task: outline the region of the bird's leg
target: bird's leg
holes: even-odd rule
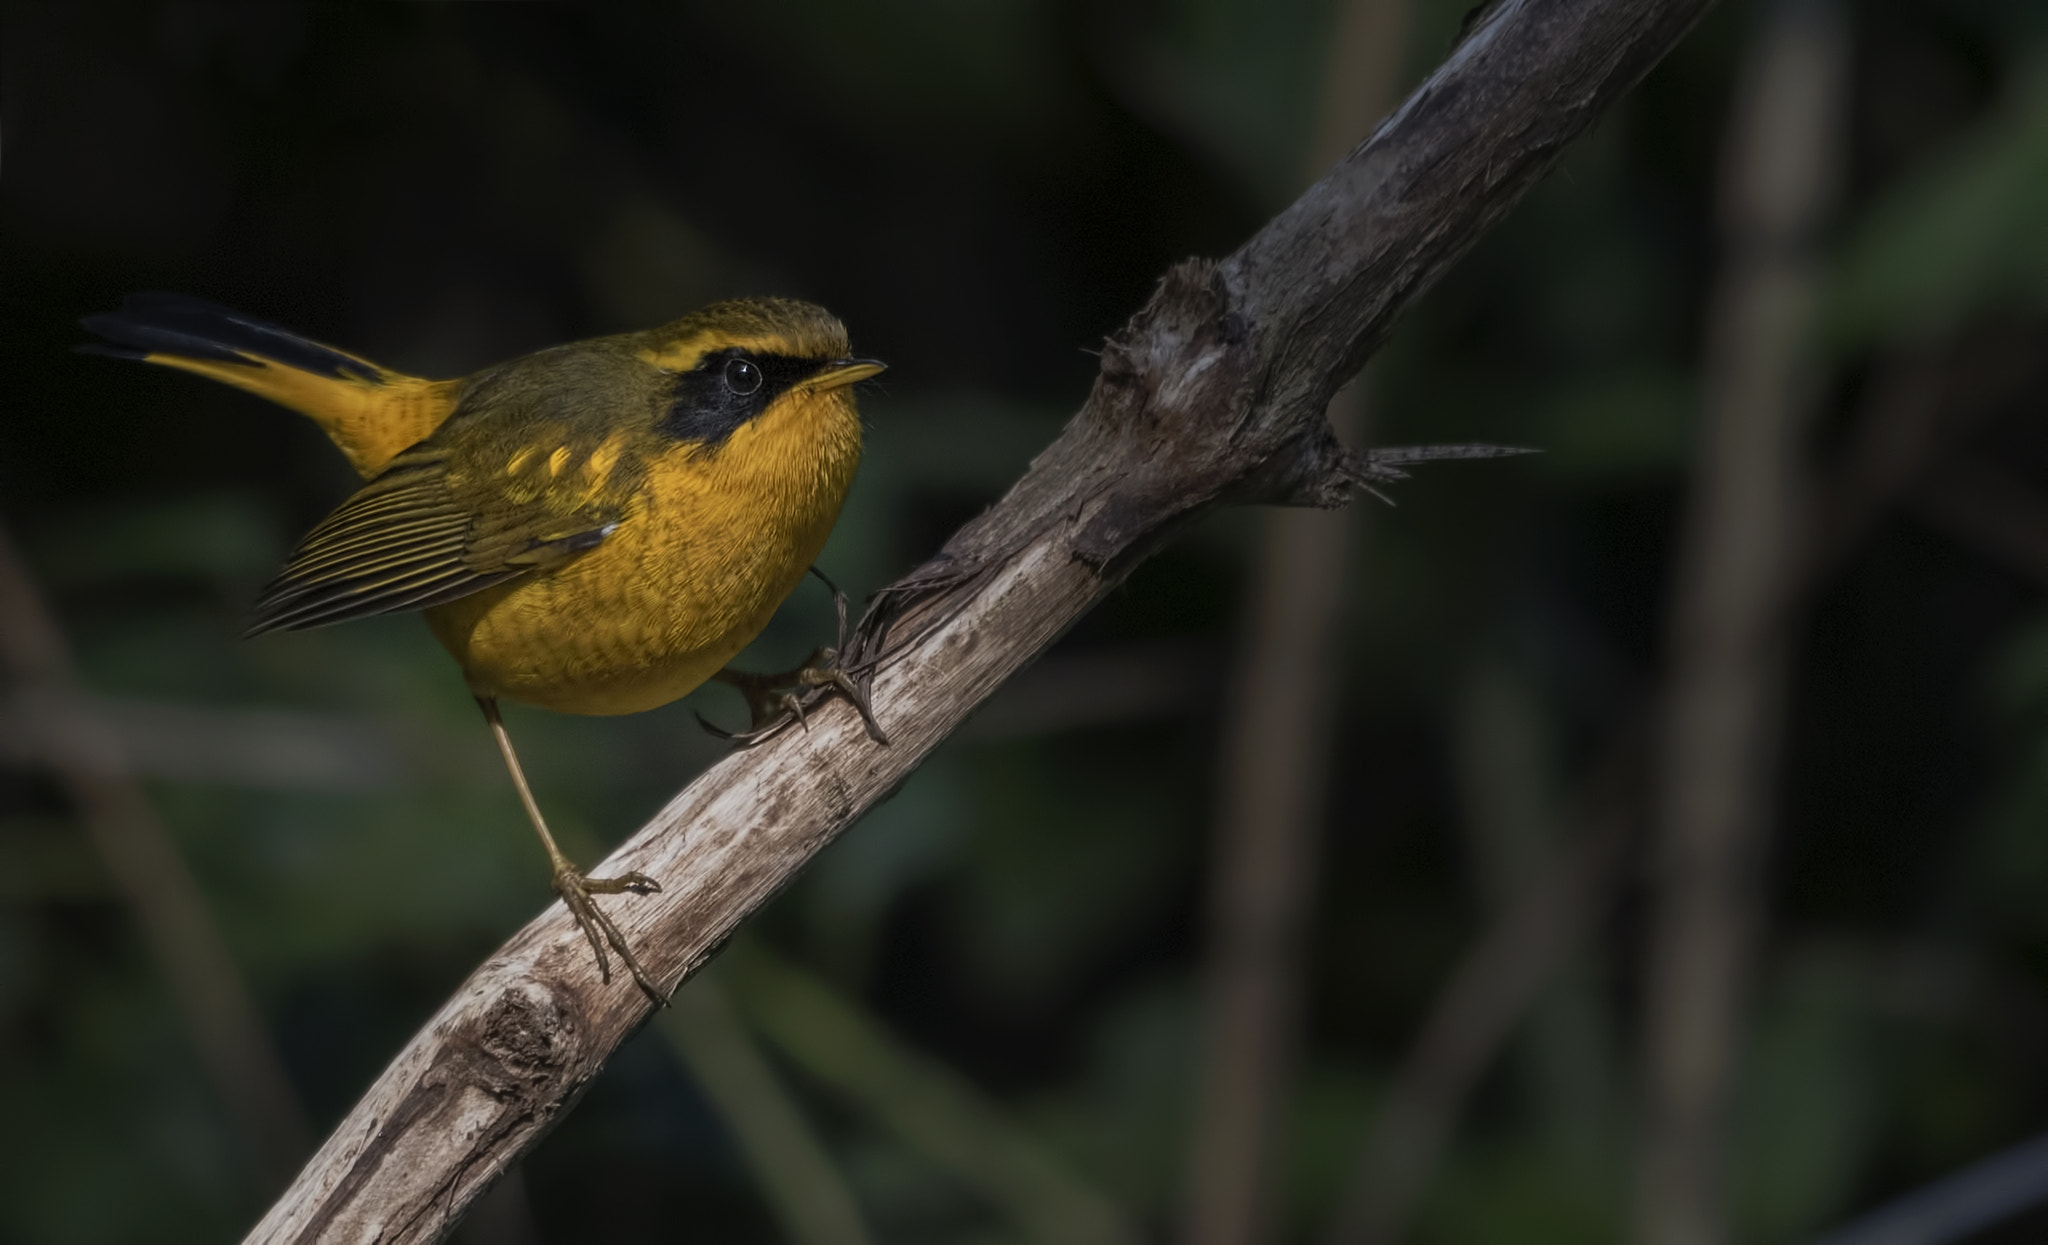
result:
[[[553,872],[553,887],[577,921],[594,952],[603,981],[610,982],[610,972],[606,944],[615,949],[640,988],[659,1005],[667,1006],[668,1000],[640,964],[617,927],[602,913],[592,897],[597,894],[642,893],[661,890],[657,881],[636,870],[611,878],[590,878],[582,874],[559,849],[540,812],[504,726],[495,699],[478,696],[477,700],[506,764],[518,794],[549,857]]]
[[[712,734],[746,745],[779,733],[792,723],[805,724],[804,711],[820,693],[837,690],[856,707],[869,734],[878,744],[889,742],[875,717],[865,691],[838,665],[845,644],[848,624],[848,598],[816,566],[810,569],[833,593],[838,622],[837,644],[815,650],[798,666],[788,671],[760,674],[724,669],[710,677],[741,691],[750,712],[750,728],[740,732],[726,732],[698,715],[699,723]]]

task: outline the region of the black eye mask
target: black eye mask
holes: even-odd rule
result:
[[[693,369],[676,377],[672,406],[658,426],[663,433],[679,440],[703,442],[709,449],[717,449],[739,426],[761,414],[775,400],[794,385],[826,367],[830,361],[771,354],[757,354],[738,346],[706,354]]]

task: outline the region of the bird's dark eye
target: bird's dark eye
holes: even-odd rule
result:
[[[736,357],[727,361],[724,370],[725,385],[734,393],[743,396],[752,394],[760,388],[763,382],[762,372],[754,363],[746,359]]]

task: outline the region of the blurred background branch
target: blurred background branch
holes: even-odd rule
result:
[[[853,1197],[827,1150],[736,1014],[724,988],[723,973],[701,975],[676,995],[671,1011],[659,1019],[664,1034],[718,1108],[761,1183],[767,1201],[793,1245],[867,1245],[872,1239]]]
[[[1494,880],[1494,919],[1461,959],[1432,1003],[1372,1120],[1324,1239],[1328,1245],[1389,1245],[1405,1237],[1422,1193],[1437,1169],[1479,1079],[1558,977],[1579,944],[1600,926],[1618,896],[1623,878],[1621,856],[1634,827],[1637,799],[1629,787],[1641,764],[1641,739],[1632,729],[1613,742],[1576,798],[1566,803],[1572,837],[1561,845],[1546,844],[1547,827],[1530,836],[1496,824],[1474,837],[1515,836],[1494,854],[1519,856],[1513,869]],[[1539,1071],[1555,1094],[1572,1096],[1554,1108],[1597,1120],[1604,1106],[1597,1064],[1590,1079],[1575,1067],[1588,1044],[1584,1034],[1540,1031]],[[1520,781],[1491,765],[1470,788],[1481,799],[1494,801],[1498,815],[1524,822],[1543,815],[1547,802],[1535,783],[1525,738],[1506,740],[1508,768],[1522,771]],[[1583,1000],[1553,993],[1550,1027],[1598,1022],[1555,1007]],[[1584,1138],[1553,1128],[1551,1143],[1585,1161]],[[1480,809],[1473,820],[1489,820]]]
[[[2037,1137],[1972,1164],[1969,1168],[1875,1210],[1819,1238],[1814,1245],[1952,1245],[2048,1200],[2048,1137]]]
[[[1967,547],[2038,583],[2048,583],[2048,499],[2001,466],[1966,457],[1955,459],[1938,469],[1912,500],[1917,514]]]
[[[1248,1245],[1274,1237],[1271,1179],[1282,1159],[1280,1117],[1294,1069],[1316,861],[1330,783],[1334,725],[1349,651],[1341,621],[1359,517],[1350,510],[1277,509],[1261,517],[1245,627],[1223,724],[1208,902],[1206,1002],[1181,1237],[1191,1245]],[[1307,169],[1312,178],[1343,157],[1398,98],[1411,0],[1341,0],[1335,8]],[[1360,376],[1331,398],[1327,415],[1332,433],[1347,446],[1359,446],[1365,432],[1370,376]]]
[[[61,783],[83,830],[124,902],[183,1020],[187,1035],[220,1100],[237,1124],[258,1187],[249,1191],[263,1197],[284,1184],[310,1149],[310,1136],[291,1081],[265,1027],[260,1010],[195,880],[139,783],[129,774],[118,736],[100,721],[75,684],[66,640],[8,533],[0,528],[0,658],[18,700],[34,704],[37,753]]]
[[[946,1067],[914,1053],[813,977],[759,949],[748,949],[731,970],[745,1011],[772,1042],[806,1073],[854,1103],[867,1116],[978,1195],[997,1205],[1020,1239],[1049,1244],[1116,1245],[1140,1239],[1113,1203],[1078,1179],[1025,1132],[1005,1119],[1003,1110]]]
[[[1803,451],[1821,395],[1812,352],[1822,279],[1818,247],[1843,177],[1850,49],[1846,10],[1835,0],[1774,0],[1761,9],[1729,113],[1718,199],[1723,255],[1705,331],[1702,444],[1689,489],[1672,600],[1653,853],[1655,904],[1646,973],[1645,1106],[1633,1238],[1644,1245],[1720,1245],[1731,1238],[1726,1183],[1729,1114],[1751,999],[1752,962],[1763,922],[1764,861],[1777,811],[1790,647],[1785,611],[1802,550],[1800,520],[1807,511]]]
[[[119,746],[123,773],[178,781],[219,782],[263,788],[349,792],[385,788],[411,776],[412,765],[388,731],[372,724],[307,713],[275,710],[231,709],[72,695],[68,701],[51,700],[49,692],[21,691],[0,702],[0,759],[19,765],[55,765],[61,742],[44,724],[67,715],[89,715]]]

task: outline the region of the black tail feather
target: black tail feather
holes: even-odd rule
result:
[[[83,352],[138,359],[157,353],[234,363],[247,363],[251,358],[267,360],[332,379],[381,380],[378,372],[361,361],[262,320],[212,303],[184,295],[151,292],[127,295],[119,311],[84,317],[81,325],[113,344],[88,343],[77,348]]]

